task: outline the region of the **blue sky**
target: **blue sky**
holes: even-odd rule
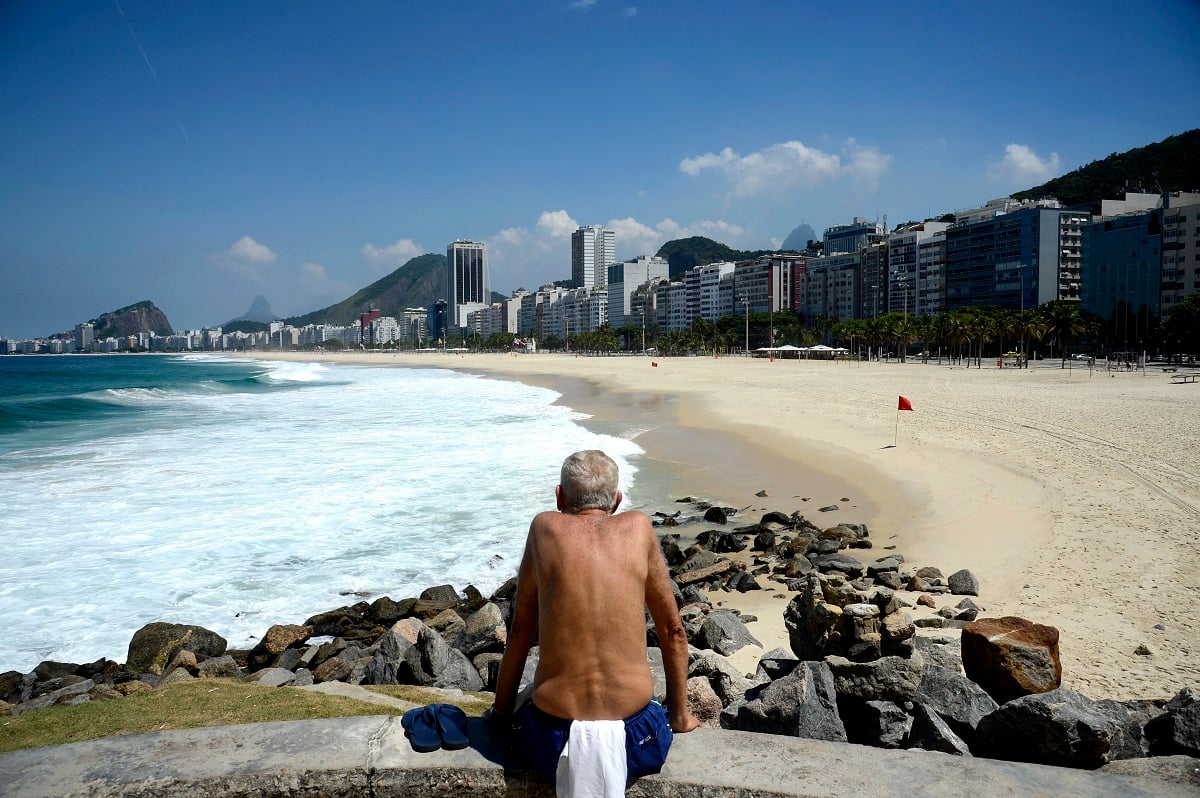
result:
[[[569,233],[580,223],[615,227],[619,257],[652,252],[667,239],[700,233],[740,248],[770,248],[803,221],[818,231],[857,216],[888,217],[889,225],[980,204],[1096,160],[1200,125],[1200,5],[1193,0],[1142,4],[1041,2],[892,4],[533,1],[525,3],[16,1],[0,4],[0,336],[42,336],[135,301],[152,299],[179,329],[223,323],[262,293],[281,316],[306,312],[339,300],[422,252],[441,252],[456,237],[488,241],[491,285],[502,292],[569,276]]]

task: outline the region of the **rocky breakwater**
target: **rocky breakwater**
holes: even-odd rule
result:
[[[1089,768],[1117,760],[1154,755],[1200,756],[1200,694],[1189,688],[1159,702],[1093,700],[1062,687],[1057,630],[1020,618],[982,618],[978,582],[970,572],[909,567],[902,554],[888,548],[877,557],[866,525],[845,523],[822,529],[798,513],[767,512],[751,525],[728,527],[739,511],[689,501],[689,512],[656,513],[660,542],[689,642],[688,699],[693,711],[710,727]],[[51,706],[111,699],[198,677],[222,677],[280,687],[335,681],[357,684],[409,684],[470,691],[493,690],[506,639],[515,579],[488,596],[442,584],[400,601],[384,596],[313,615],[302,624],[273,625],[251,650],[232,651],[217,634],[197,626],[153,622],[133,635],[125,664],[104,660],[88,664],[43,662],[30,673],[0,673],[0,713],[19,713]],[[721,605],[755,590],[771,590],[789,600],[783,612],[789,645],[764,652],[752,673],[743,672],[728,658],[748,645],[761,645],[745,625],[755,619]],[[650,664],[659,692],[666,688],[654,625],[646,619]],[[538,659],[534,648],[524,678],[531,679]],[[712,526],[686,538],[684,532],[699,523]]]

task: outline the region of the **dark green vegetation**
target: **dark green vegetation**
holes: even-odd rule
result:
[[[297,327],[313,324],[327,324],[346,325],[357,319],[359,315],[374,308],[389,316],[399,316],[405,308],[427,306],[440,299],[445,298],[447,261],[445,255],[429,253],[412,259],[394,271],[355,293],[350,297],[334,305],[301,316],[285,319],[287,323]]]
[[[694,236],[688,238],[672,240],[662,245],[655,255],[666,259],[669,264],[671,277],[676,277],[697,266],[726,261],[734,262],[754,259],[766,254],[773,254],[773,250],[742,251],[733,249],[723,244],[702,236]]]
[[[236,320],[228,323],[222,327],[222,333],[229,333],[236,332],[251,333],[264,332],[268,330],[270,325],[264,322],[251,321],[247,320]]]
[[[172,335],[173,329],[165,314],[151,301],[146,300],[106,313],[89,321],[94,327],[93,334],[96,341],[110,337],[118,338],[145,332],[151,332],[161,336]]]
[[[402,709],[317,692],[290,688],[273,688],[227,679],[198,679],[103,702],[97,700],[73,706],[58,706],[0,718],[0,752],[146,732],[264,722],[371,715],[402,714]],[[491,696],[465,694],[461,700],[449,698],[441,693],[411,686],[371,686],[369,690],[418,704],[442,702],[458,704],[468,715],[478,716],[491,704]]]
[[[1200,189],[1200,129],[1193,129],[1158,142],[1100,159],[1039,186],[1011,195],[1016,199],[1056,198],[1066,206],[1075,206],[1096,202],[1105,198],[1120,198],[1127,187],[1141,189],[1149,193],[1163,191],[1188,191]]]

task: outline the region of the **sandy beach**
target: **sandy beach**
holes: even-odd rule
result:
[[[1060,628],[1064,684],[1094,698],[1163,698],[1200,681],[1200,407],[1200,387],[1171,384],[1167,375],[1040,367],[1027,370],[949,367],[944,364],[846,363],[736,358],[669,358],[581,357],[561,355],[253,353],[254,357],[453,369],[550,387],[563,394],[562,402],[586,414],[633,428],[668,496],[695,495],[742,509],[738,523],[755,522],[758,509],[799,510],[821,527],[848,520],[868,523],[876,550],[892,545],[916,565],[936,565],[946,573],[967,567],[979,577],[986,616],[1017,615]],[[751,628],[767,648],[787,644],[781,616],[786,600],[781,590],[713,596],[762,619]],[[915,411],[896,414],[900,394],[910,399]],[[752,665],[762,650],[744,649],[742,659]],[[838,511],[818,513],[827,504],[839,504]],[[1143,643],[1151,655],[1133,653]]]

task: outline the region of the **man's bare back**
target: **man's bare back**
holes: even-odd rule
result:
[[[670,725],[676,732],[688,732],[700,724],[686,707],[687,641],[671,589],[668,573],[649,519],[637,510],[611,516],[622,499],[614,484],[615,500],[610,507],[576,509],[560,485],[556,490],[559,512],[541,512],[531,524],[520,569],[508,643],[497,684],[495,708],[500,713],[512,712],[525,655],[536,639],[541,648],[534,683],[533,703],[542,711],[561,718],[581,720],[615,720],[627,718],[647,706],[653,696],[653,685],[646,657],[645,609],[649,608],[662,647]]]

